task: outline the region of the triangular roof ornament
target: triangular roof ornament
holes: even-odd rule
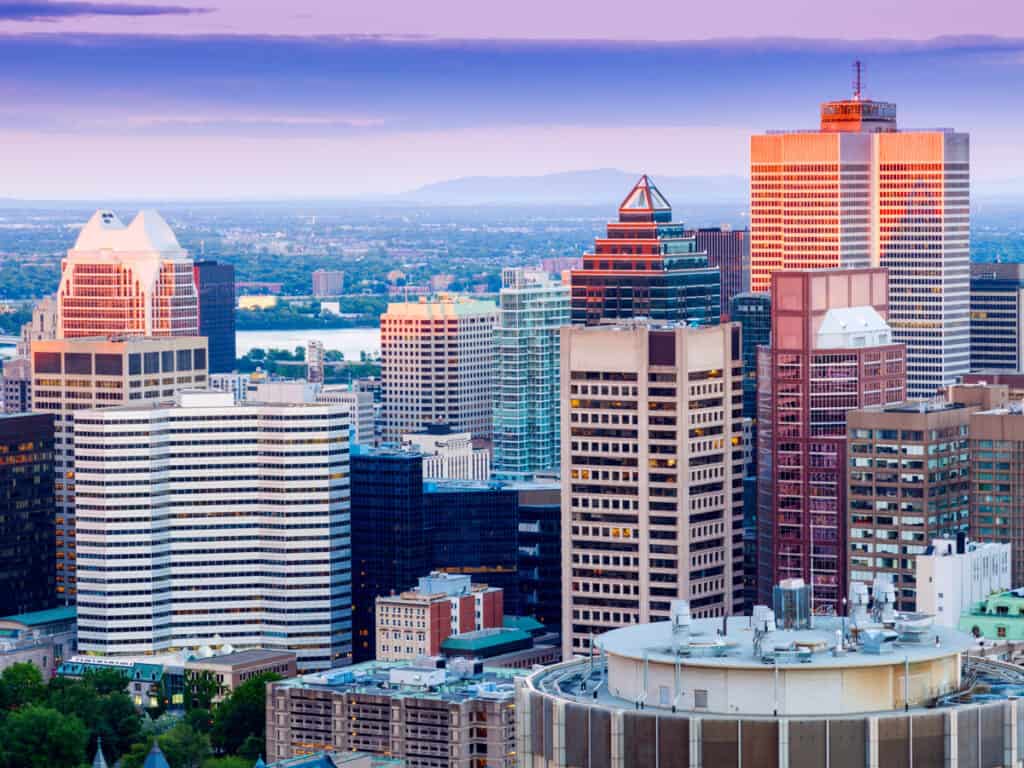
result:
[[[619,208],[620,214],[653,214],[661,212],[671,212],[671,205],[649,177],[647,174],[643,174],[622,202]]]
[[[92,768],[108,768],[108,765],[105,759],[102,748],[102,737],[98,734],[97,741],[96,752],[92,764]]]

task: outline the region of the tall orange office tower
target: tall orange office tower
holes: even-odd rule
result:
[[[852,99],[823,103],[819,130],[774,132],[751,137],[751,289],[756,292],[769,291],[772,271],[783,269],[886,267],[889,271],[889,320],[896,341],[907,346],[908,396],[928,398],[969,370],[969,135],[946,129],[898,130],[895,104],[862,98],[859,65]]]

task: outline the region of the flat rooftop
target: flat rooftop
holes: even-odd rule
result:
[[[187,661],[191,665],[200,664],[223,665],[240,665],[279,660],[285,657],[296,658],[292,651],[264,649],[251,649],[203,658],[194,658]]]
[[[443,684],[429,686],[411,685],[399,685],[391,682],[391,670],[400,670],[429,672],[438,671],[431,668],[419,668],[409,661],[389,662],[374,661],[334,669],[319,673],[305,675],[274,683],[279,688],[318,690],[341,694],[353,693],[385,696],[391,698],[416,698],[459,703],[478,698],[502,699],[514,697],[514,679],[524,675],[525,671],[520,670],[485,667],[482,674],[463,677],[446,677]]]
[[[836,631],[842,629],[843,619],[833,617],[814,617],[814,629],[780,630],[767,634],[762,641],[761,653],[798,644],[805,647],[822,646],[828,650],[812,653],[809,661],[779,664],[788,668],[811,669],[887,666],[907,660],[911,663],[933,660],[967,651],[975,642],[971,636],[957,630],[934,625],[927,628],[921,642],[896,642],[892,651],[878,654],[849,649],[844,655],[833,655],[830,650],[836,643]],[[754,626],[752,617],[739,616],[728,618],[725,636],[720,634],[723,624],[722,619],[694,619],[688,637],[695,654],[680,657],[683,666],[721,668],[772,668],[754,650]],[[671,621],[633,625],[610,631],[596,639],[596,645],[608,654],[652,662],[675,664],[676,658],[673,648]],[[703,651],[719,641],[725,644],[724,655],[697,655],[697,650]]]

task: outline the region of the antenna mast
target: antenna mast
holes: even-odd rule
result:
[[[862,63],[859,59],[854,61],[853,67],[855,76],[853,83],[853,94],[854,100],[859,101],[862,99],[862,72],[863,68]]]

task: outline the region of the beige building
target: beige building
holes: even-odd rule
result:
[[[75,543],[73,418],[75,411],[90,408],[102,408],[172,397],[180,389],[207,386],[207,340],[203,337],[166,336],[162,337],[80,338],[32,341],[33,406],[36,411],[55,413],[55,461],[57,520],[57,592],[60,599],[73,599],[75,592]]]
[[[434,300],[421,299],[417,302],[388,304],[388,311],[381,316],[382,376],[385,429],[385,441],[398,442],[403,434],[419,431],[430,424],[448,424],[458,431],[469,431],[474,438],[490,439],[492,434],[492,382],[494,359],[493,331],[497,316],[495,303],[441,294]]]
[[[621,626],[666,619],[673,599],[689,599],[697,617],[729,616],[743,609],[742,522],[743,517],[742,370],[740,325],[732,323],[698,329],[637,323],[623,326],[572,327],[561,330],[561,402],[563,657],[591,652],[591,637]]]
[[[445,425],[429,426],[424,431],[402,435],[402,446],[416,448],[423,456],[423,480],[473,480],[488,481],[491,475],[491,451],[486,448],[475,448],[470,432],[454,432]]]
[[[265,673],[275,673],[286,679],[297,674],[296,657],[295,652],[276,650],[254,649],[205,658],[192,659],[185,662],[185,678],[207,672],[214,677],[220,688],[219,694],[214,698],[214,702],[220,701],[243,683],[252,678]]]

